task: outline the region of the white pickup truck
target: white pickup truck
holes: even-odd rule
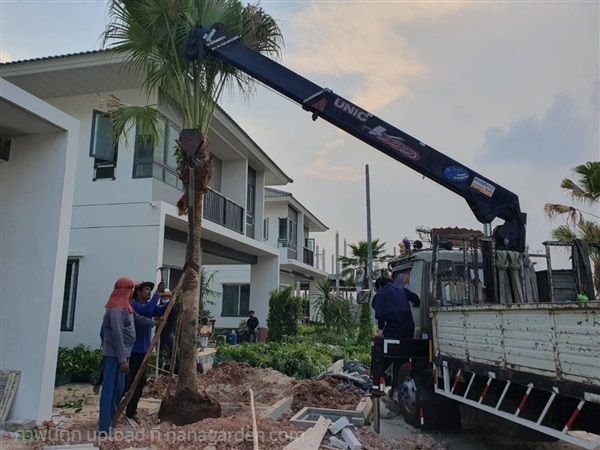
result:
[[[590,266],[578,263],[573,270],[551,270],[549,254],[549,242],[546,257],[549,269],[539,273],[529,272],[529,278],[518,264],[508,268],[509,274],[497,274],[501,264],[493,264],[493,290],[482,285],[484,266],[480,252],[466,246],[458,250],[444,250],[434,244],[434,249],[410,252],[389,263],[394,283],[402,284],[421,296],[421,307],[413,310],[416,327],[415,339],[402,342],[386,339],[381,342],[374,341],[374,349],[379,345],[385,358],[398,358],[392,383],[406,421],[414,425],[430,426],[459,417],[459,402],[553,437],[590,449],[600,447],[600,303],[594,299]],[[585,282],[588,296],[579,295]],[[383,375],[374,368],[374,379]],[[538,296],[535,280],[540,281]]]

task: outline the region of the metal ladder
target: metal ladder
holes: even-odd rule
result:
[[[496,378],[494,372],[489,372],[486,384],[478,400],[474,400],[467,398],[476,377],[482,378],[485,376],[458,370],[454,382],[450,384],[450,370],[444,360],[441,366],[434,364],[433,369],[435,393],[474,407],[537,431],[584,448],[592,450],[600,447],[600,436],[589,432],[571,430],[572,425],[586,402],[581,399],[562,430],[555,429],[541,424],[559,392],[555,387],[536,421],[523,418],[520,415],[528,400],[531,393],[535,388],[533,384],[529,384],[517,408],[513,414],[499,409],[512,383],[504,380],[505,385],[501,395],[495,406],[486,405],[482,403],[492,382]],[[460,378],[465,375],[471,375],[466,390],[463,395],[455,393]],[[438,376],[441,372],[444,386],[438,387]]]

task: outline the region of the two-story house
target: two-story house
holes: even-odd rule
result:
[[[175,285],[183,267],[188,218],[178,216],[175,205],[182,193],[182,185],[176,174],[175,141],[179,133],[177,111],[158,91],[148,97],[140,91],[142,80],[128,69],[122,57],[105,50],[1,64],[0,76],[78,120],[80,124],[66,281],[62,313],[60,346],[72,346],[81,343],[98,347],[101,320],[106,302],[116,280],[124,275],[135,280],[159,280],[158,268],[163,267],[166,281],[171,288]],[[215,170],[210,191],[205,195],[202,234],[202,264],[249,267],[251,289],[227,289],[228,312],[238,313],[249,308],[264,318],[268,313],[268,293],[279,285],[279,250],[263,241],[265,185],[281,186],[292,181],[222,109],[217,109],[209,135]],[[132,126],[118,143],[112,138],[110,117],[106,113],[105,100],[114,94],[122,103],[137,105],[155,105],[161,115],[164,137],[158,146],[148,145],[148,140]]]
[[[328,277],[327,273],[316,267],[315,252],[315,240],[310,234],[316,232],[324,232],[329,229],[290,193],[270,187],[264,187],[264,217],[262,227],[262,241],[279,252],[279,287],[293,286],[295,294],[307,300],[312,298],[317,292],[317,283]],[[237,328],[241,320],[246,318],[249,309],[253,309],[247,302],[242,304],[240,309],[232,309],[231,297],[237,295],[245,296],[252,284],[250,266],[231,266],[221,265],[210,267],[209,273],[212,277],[210,289],[216,292],[222,292],[222,298],[214,299],[213,304],[208,306],[214,317],[219,318],[217,326],[227,328]],[[261,326],[266,326],[267,316],[255,311]],[[307,308],[306,315],[313,316]]]

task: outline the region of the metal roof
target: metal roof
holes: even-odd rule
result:
[[[276,197],[288,197],[286,196],[292,197],[292,194],[288,192],[277,189],[276,189],[269,187],[265,187],[265,197],[271,197],[269,198]]]
[[[0,66],[7,65],[14,65],[18,64],[34,62],[39,61],[56,59],[66,57],[85,55],[101,53],[107,52],[110,50],[93,50],[89,51],[85,51],[81,52],[64,54],[60,55],[47,56],[34,58],[20,60],[4,62],[0,62]]]

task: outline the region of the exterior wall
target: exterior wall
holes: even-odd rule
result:
[[[7,419],[32,419],[39,423],[51,417],[55,373],[71,216],[71,207],[74,191],[78,133],[79,127],[77,121],[1,79],[1,96],[26,111],[34,122],[43,120],[65,131],[12,138],[9,161],[0,165],[0,270],[3,287],[0,292],[0,357],[2,369],[21,371],[21,381]]]
[[[257,264],[251,266],[251,274],[252,284],[250,294],[250,308],[255,310],[255,314],[259,319],[263,327],[267,326],[267,320],[269,309],[269,293],[277,286],[279,286],[279,258],[276,256],[269,257],[265,256],[259,256]]]
[[[160,265],[163,252],[163,235],[160,209],[147,203],[131,204],[74,206],[69,255],[80,259],[78,284],[73,331],[61,332],[60,346],[71,347],[81,343],[96,348],[100,347],[99,334],[105,305],[113,289],[114,282],[121,277],[128,277],[136,281],[156,281],[158,277],[157,269]]]
[[[227,161],[223,161],[222,168],[222,188],[221,192],[223,195],[244,208],[244,213],[246,209],[247,169],[247,162],[244,158],[239,160]],[[245,214],[243,215],[244,235],[245,233]]]
[[[208,299],[216,304],[208,306],[216,320],[215,327],[220,328],[224,328],[237,329],[240,321],[247,316],[233,317],[222,317],[222,288],[223,284],[251,284],[251,296],[254,289],[254,285],[251,281],[251,274],[250,265],[211,265],[204,267],[209,275],[214,274],[211,285],[211,290],[217,292],[219,296]],[[257,315],[260,322],[260,326],[266,326],[266,315],[264,318]],[[258,310],[257,305],[252,304],[252,298],[250,304],[250,309]]]
[[[265,203],[265,217],[269,219],[269,234],[268,239],[264,242],[268,245],[276,248],[278,247],[279,225],[278,221],[280,217],[288,217],[288,209],[287,204],[283,203]]]
[[[104,179],[93,181],[94,173],[94,158],[89,156],[90,152],[93,114],[93,110],[99,110],[101,106],[100,98],[106,98],[106,92],[98,95],[82,95],[49,99],[48,102],[80,121],[80,129],[78,149],[79,154],[76,172],[76,187],[74,205],[93,205],[107,203],[125,203],[148,202],[152,199],[152,178],[138,179],[132,179],[133,169],[135,134],[135,129],[130,129],[126,139],[121,139],[118,146],[117,164],[115,174],[116,180]],[[125,103],[140,104],[140,94],[138,90],[128,90],[111,92]],[[152,98],[148,101],[152,103]]]

